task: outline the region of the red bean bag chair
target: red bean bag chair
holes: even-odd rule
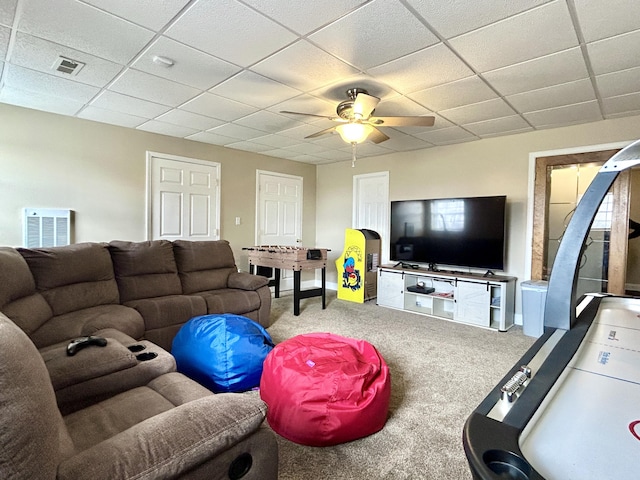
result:
[[[267,420],[272,429],[280,435],[296,443],[312,446],[325,446],[339,444],[369,435],[382,429],[387,419],[390,396],[390,378],[388,366],[375,348],[366,341],[348,338],[326,333],[314,333],[296,336],[277,345],[265,358],[260,385],[260,395],[268,406]]]

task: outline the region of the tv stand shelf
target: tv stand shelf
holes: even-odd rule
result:
[[[422,269],[389,266],[378,267],[377,304],[384,307],[392,308],[505,332],[514,324],[515,296],[516,277],[496,275],[487,276],[453,271],[433,271]]]

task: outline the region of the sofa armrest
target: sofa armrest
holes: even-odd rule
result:
[[[264,286],[268,285],[269,281],[266,277],[255,275],[245,272],[234,272],[229,275],[227,284],[228,288],[233,288],[250,291],[254,291]]]
[[[47,367],[55,391],[119,371],[135,367],[138,363],[134,354],[114,338],[107,338],[107,345],[103,347],[97,346],[90,346],[78,351],[74,356],[68,356],[66,350],[68,342],[43,349],[41,353]]]
[[[266,415],[266,406],[259,398],[238,394],[219,394],[205,397],[177,407],[150,418],[62,462],[59,467],[57,479],[74,480],[104,478],[133,478],[140,479],[175,478],[218,455],[258,430]]]

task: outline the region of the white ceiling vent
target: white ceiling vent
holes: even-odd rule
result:
[[[82,68],[86,64],[81,62],[64,57],[60,55],[52,67],[55,70],[62,73],[74,76],[77,75]]]

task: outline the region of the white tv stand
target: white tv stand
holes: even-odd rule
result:
[[[514,323],[516,277],[493,275],[486,277],[482,275],[451,271],[432,271],[425,269],[403,268],[389,265],[378,268],[377,305],[392,308],[501,331],[507,331]]]

